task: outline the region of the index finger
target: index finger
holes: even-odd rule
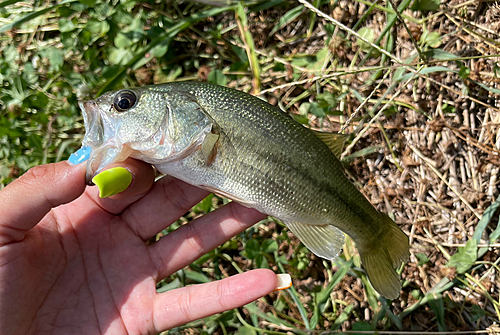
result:
[[[149,193],[124,211],[121,215],[123,220],[129,225],[131,229],[139,235],[142,239],[147,240],[174,222],[185,213],[209,194],[209,192],[201,189],[169,176],[165,176],[156,182]]]
[[[131,174],[132,180],[129,186],[123,191],[110,197],[102,198],[99,195],[99,190],[97,186],[92,187],[88,187],[85,193],[97,204],[103,209],[113,214],[118,214],[120,213],[131,204],[146,195],[154,183],[155,173],[153,167],[149,164],[133,159],[129,158],[123,162],[112,164],[105,169],[116,167],[123,167]]]

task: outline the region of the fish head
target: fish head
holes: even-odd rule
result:
[[[187,155],[201,144],[205,135],[211,131],[211,122],[196,102],[168,90],[164,91],[153,86],[140,88],[126,89],[107,93],[94,100],[82,101],[78,103],[83,114],[86,131],[82,145],[91,148],[91,153],[87,165],[86,180],[89,184],[92,178],[110,164],[123,161],[129,156],[152,164],[165,163]]]

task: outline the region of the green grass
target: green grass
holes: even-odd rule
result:
[[[169,333],[237,334],[309,334],[313,331],[383,333],[394,331],[421,332],[484,331],[500,320],[499,280],[498,169],[500,109],[498,105],[500,64],[500,39],[494,33],[500,11],[493,2],[484,2],[478,10],[473,3],[407,0],[399,2],[341,1],[214,1],[219,7],[193,1],[126,1],[106,2],[90,0],[24,3],[11,0],[0,2],[0,189],[33,166],[65,159],[80,146],[84,131],[83,121],[76,104],[79,98],[94,97],[112,89],[180,80],[204,80],[257,94],[290,113],[298,122],[315,129],[343,132],[350,135],[343,157],[348,175],[377,208],[392,215],[410,237],[412,258],[401,270],[403,285],[402,297],[392,302],[378,296],[369,284],[352,241],[348,238],[343,253],[334,264],[315,257],[279,222],[271,218],[256,225],[158,284],[159,291],[215,280],[260,266],[291,274],[295,281],[292,289],[270,295],[251,304],[174,329]],[[212,195],[172,226],[170,230],[220,206],[228,201]]]

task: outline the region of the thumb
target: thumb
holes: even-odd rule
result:
[[[9,243],[20,241],[25,237],[26,232],[32,228],[53,208],[65,203],[70,202],[80,196],[85,191],[85,164],[81,164],[74,166],[70,165],[65,161],[58,163],[43,165],[32,168],[19,178],[0,191],[0,211],[2,214],[0,217],[0,246]]]

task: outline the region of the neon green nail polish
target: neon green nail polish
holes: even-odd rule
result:
[[[124,191],[128,188],[132,181],[132,174],[126,169],[122,167],[116,167],[103,171],[92,178],[92,182],[99,188],[99,198],[106,198],[114,195]]]

